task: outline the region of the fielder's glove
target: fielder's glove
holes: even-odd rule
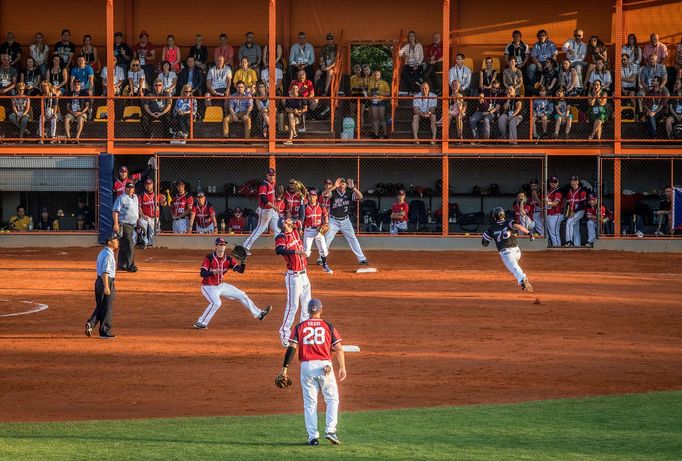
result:
[[[487,247],[488,246],[490,242],[488,240],[482,239],[481,243],[483,247]]]
[[[231,254],[234,258],[239,260],[242,264],[246,262],[247,256],[247,251],[244,247],[240,245],[236,245],[232,250]]]
[[[292,385],[292,381],[290,377],[288,375],[282,374],[281,373],[276,376],[275,381],[275,385],[279,388],[286,388]]]
[[[329,225],[326,223],[323,224],[318,227],[318,232],[323,235],[327,233],[329,229]]]

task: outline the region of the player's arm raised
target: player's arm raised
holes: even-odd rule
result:
[[[349,178],[348,177],[347,183],[348,187],[355,193],[356,199],[357,201],[363,200],[364,196],[363,195],[355,186],[353,179]]]

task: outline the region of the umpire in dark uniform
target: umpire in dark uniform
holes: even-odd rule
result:
[[[127,183],[125,187],[125,193],[119,196],[115,201],[112,213],[113,221],[113,228],[114,232],[121,236],[122,240],[118,258],[117,269],[135,273],[138,270],[134,262],[134,229],[137,224],[139,217],[139,201],[132,183]]]
[[[85,325],[85,336],[91,337],[93,328],[99,323],[100,325],[99,330],[100,338],[105,339],[110,339],[116,336],[110,332],[113,306],[115,295],[116,262],[114,252],[119,248],[119,238],[117,234],[113,233],[106,237],[106,245],[100,252],[97,259],[97,278],[95,284],[95,294],[96,306],[90,318]]]

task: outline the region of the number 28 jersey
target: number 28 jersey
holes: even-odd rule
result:
[[[298,344],[298,354],[300,362],[315,360],[331,360],[331,352],[333,347],[337,344],[342,341],[340,334],[332,324],[324,320],[311,318],[296,325],[289,340],[290,342]]]
[[[506,220],[493,223],[485,232],[483,235],[483,240],[491,241],[495,243],[498,251],[519,246],[518,245],[514,233],[514,220]]]

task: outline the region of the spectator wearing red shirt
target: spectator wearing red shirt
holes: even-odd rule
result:
[[[156,56],[154,45],[148,40],[149,36],[148,31],[144,30],[140,32],[139,37],[140,41],[132,47],[133,57],[139,59],[141,67],[145,74],[146,81],[154,81],[155,71],[154,64]]]
[[[228,36],[224,33],[222,33],[219,38],[219,44],[216,48],[214,52],[214,61],[217,62],[219,56],[222,56],[224,59],[224,64],[229,67],[233,69],[233,63],[234,51],[232,46],[228,44]]]
[[[300,97],[308,98],[307,103],[308,109],[312,111],[316,109],[318,104],[318,100],[314,98],[315,94],[314,85],[311,81],[307,79],[305,70],[299,70],[297,73],[297,80],[291,82],[289,89],[290,92],[294,84],[298,85]],[[304,129],[299,129],[299,131],[304,131]]]
[[[440,96],[442,93],[442,74],[443,46],[440,34],[434,32],[432,42],[430,46],[428,55],[425,58],[422,64],[423,68],[422,77],[423,81],[428,81],[434,93]]]
[[[391,214],[390,235],[397,235],[401,231],[407,231],[408,223],[409,206],[405,200],[406,193],[402,189],[397,192],[397,202],[392,205],[391,210]]]
[[[236,233],[240,233],[246,230],[246,220],[240,207],[236,207],[233,211],[233,215],[230,218],[228,222],[228,229],[232,232]]]

